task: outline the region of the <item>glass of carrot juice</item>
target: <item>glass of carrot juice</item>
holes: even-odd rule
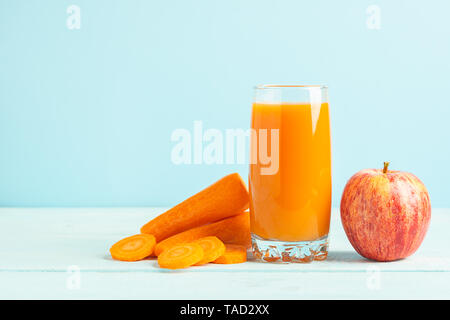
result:
[[[250,203],[250,224],[252,236],[252,250],[256,259],[268,262],[307,262],[326,259],[328,252],[328,237],[331,207],[331,149],[329,109],[327,87],[319,85],[260,85],[255,88],[255,94],[252,108],[251,129],[251,147],[249,181]]]

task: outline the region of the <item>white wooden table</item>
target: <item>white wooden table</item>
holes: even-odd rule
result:
[[[371,262],[359,256],[353,249],[347,240],[341,225],[338,210],[333,210],[330,237],[330,252],[327,261],[306,264],[273,264],[251,261],[236,265],[209,265],[176,271],[159,269],[155,260],[132,262],[113,261],[109,255],[109,247],[120,238],[140,232],[139,227],[157,214],[163,212],[165,208],[126,208],[92,209],[0,208],[0,299],[337,299],[345,299],[450,298],[450,209],[433,209],[430,228],[423,244],[413,256],[401,261],[386,263]]]

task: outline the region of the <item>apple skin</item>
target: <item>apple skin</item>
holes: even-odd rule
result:
[[[385,162],[385,169],[366,169],[358,172],[350,178],[344,189],[340,206],[341,218],[344,229],[351,244],[360,255],[369,259],[379,261],[392,261],[408,257],[418,249],[422,242],[428,229],[431,217],[431,208],[430,197],[424,184],[413,174],[406,172],[388,170]]]

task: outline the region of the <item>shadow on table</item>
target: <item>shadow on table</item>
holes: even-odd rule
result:
[[[114,259],[110,256],[112,255],[101,255],[100,257],[105,260],[112,261],[120,261],[115,259]],[[152,257],[148,257],[137,261],[151,260],[156,261],[157,259],[158,258],[151,256]]]
[[[355,263],[370,263],[371,261],[360,256],[357,252],[353,251],[329,251],[327,259],[325,260],[326,262]],[[251,262],[262,263],[254,258],[250,250],[247,253],[247,261]],[[117,261],[110,256],[112,255],[102,255],[102,259],[110,261]],[[151,260],[155,261],[158,259],[155,257],[149,257],[142,260]]]
[[[324,261],[328,262],[349,263],[370,263],[371,261],[364,258],[354,251],[329,251],[327,259]],[[249,251],[248,251],[247,256],[247,260],[250,262],[262,263],[261,262],[254,258],[251,252]],[[316,263],[318,262],[314,262],[312,263]]]
[[[352,262],[359,263],[370,263],[370,261],[364,258],[354,251],[329,251],[326,261],[331,262],[339,262],[354,263]]]

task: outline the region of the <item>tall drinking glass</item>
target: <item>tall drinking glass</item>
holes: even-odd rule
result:
[[[256,87],[252,109],[251,132],[251,148],[249,181],[250,201],[250,217],[253,253],[257,259],[269,262],[307,262],[326,259],[328,252],[328,237],[331,207],[331,152],[329,111],[327,87],[318,85],[261,85]]]

